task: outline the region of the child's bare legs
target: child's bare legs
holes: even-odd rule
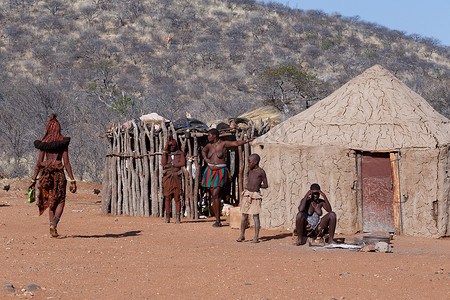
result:
[[[240,230],[241,228],[241,233],[238,239],[237,238],[237,242],[241,242],[245,240],[245,231],[247,226],[248,214],[244,214],[243,212],[241,219]]]
[[[239,242],[241,242],[245,240],[245,231],[248,223],[248,214],[242,214],[241,222],[240,226],[241,230],[241,233],[238,239],[236,240]],[[254,243],[258,243],[259,241],[260,221],[259,214],[254,214],[253,217],[255,229],[255,233],[254,237],[252,241]]]
[[[260,225],[260,221],[259,214],[254,214],[256,215],[253,215],[254,224],[255,228],[255,235],[252,241],[254,243],[259,243],[259,237]]]

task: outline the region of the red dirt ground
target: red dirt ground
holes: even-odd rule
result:
[[[94,184],[79,182],[79,191],[75,194],[69,193],[64,214],[58,228],[61,238],[50,238],[48,230],[48,214],[39,217],[36,205],[27,203],[26,187],[29,181],[14,179],[1,179],[0,184],[0,278],[0,299],[22,298],[49,299],[384,299],[450,299],[450,239],[438,239],[398,236],[392,241],[394,253],[358,252],[340,249],[327,249],[307,246],[295,247],[290,231],[262,230],[260,244],[234,242],[240,233],[229,226],[212,228],[213,219],[199,220],[184,219],[182,224],[164,224],[162,218],[153,218],[103,215],[99,214],[101,197],[94,194],[92,189],[101,187]],[[42,288],[29,294],[25,288],[32,283]],[[4,283],[12,283],[16,292],[9,292],[4,287]],[[247,239],[252,239],[253,227],[247,231]],[[1,188],[10,183],[11,189],[7,192]]]

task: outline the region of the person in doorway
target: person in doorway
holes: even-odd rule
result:
[[[327,197],[321,190],[319,184],[315,183],[311,185],[310,190],[305,195],[301,201],[298,209],[299,211],[296,217],[296,232],[298,237],[296,242],[296,246],[305,244],[308,237],[314,238],[319,237],[325,237],[328,233],[328,239],[327,243],[331,244],[334,240],[334,236],[337,220],[336,214],[334,213]],[[322,208],[328,212],[326,215],[322,216]]]
[[[77,189],[77,185],[72,172],[71,165],[69,160],[68,149],[70,138],[61,136],[61,131],[60,124],[57,119],[57,114],[51,114],[48,121],[45,134],[43,138],[34,142],[34,146],[40,150],[34,174],[32,178],[31,183],[28,189],[34,189],[38,175],[40,174],[39,183],[39,194],[37,204],[39,211],[39,215],[42,215],[47,208],[49,208],[50,231],[51,237],[58,237],[57,227],[63,212],[65,204],[67,182],[64,171],[64,167],[71,180],[71,185],[70,192],[75,193]]]
[[[247,180],[247,186],[243,193],[242,200],[240,204],[240,209],[242,214],[240,227],[241,233],[236,242],[241,242],[245,240],[245,232],[247,225],[249,213],[253,215],[255,230],[255,234],[252,243],[259,243],[260,218],[262,197],[260,191],[261,188],[267,188],[268,186],[266,175],[265,171],[259,166],[260,158],[259,154],[253,154],[249,156],[248,161],[249,170]]]
[[[163,154],[161,162],[163,167],[163,179],[162,177],[163,192],[165,203],[165,223],[170,223],[171,203],[172,197],[175,201],[176,211],[176,219],[175,223],[181,223],[181,203],[180,199],[181,189],[181,181],[182,167],[186,164],[184,152],[180,151],[177,143],[170,132],[168,141],[163,151]]]
[[[212,202],[213,210],[216,221],[213,225],[215,227],[221,227],[220,216],[220,195],[228,179],[229,175],[225,159],[226,157],[226,148],[238,146],[254,141],[255,137],[247,140],[237,141],[224,141],[219,138],[219,131],[214,128],[208,131],[208,141],[211,142],[202,149],[202,157],[208,165],[204,172],[202,180],[202,186],[210,189],[210,193]]]

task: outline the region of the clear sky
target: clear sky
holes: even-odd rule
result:
[[[354,16],[359,16],[361,20],[379,24],[390,29],[403,31],[407,34],[418,34],[424,37],[429,37],[437,39],[441,45],[450,46],[450,0],[349,0],[272,0],[272,2],[278,2],[290,7],[305,10],[313,9],[322,11],[328,14],[337,13],[347,17]],[[270,1],[263,0],[266,3]]]

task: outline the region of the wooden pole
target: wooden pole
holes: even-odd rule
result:
[[[259,116],[258,121],[258,135],[261,135],[262,134],[263,124],[262,118]]]
[[[126,159],[126,165],[128,177],[128,186],[130,189],[130,197],[129,201],[130,215],[132,216],[136,216],[136,188],[134,183],[135,181],[135,174],[133,166],[133,159],[132,157],[133,155],[131,147],[131,137],[130,137],[128,129],[126,129],[125,132],[125,141],[126,153],[128,156]]]
[[[196,207],[195,207],[193,202],[194,184],[193,175],[192,177],[193,161],[189,159],[187,161],[188,179],[188,183],[187,188],[189,205],[191,209],[190,213],[189,218],[194,219],[195,217],[195,213]],[[193,156],[192,147],[190,140],[189,139],[186,141],[187,145],[187,154],[188,158]]]
[[[149,185],[149,164],[148,157],[141,157],[142,171],[142,188],[141,195],[143,203],[143,215],[147,217],[149,216],[150,209],[149,208],[149,193],[148,189]],[[140,123],[140,132],[139,136],[140,148],[140,153],[145,155],[148,151],[146,141],[146,137],[145,128],[148,126],[144,123]]]
[[[114,214],[118,215],[123,214],[123,192],[122,187],[124,186],[123,177],[121,172],[122,158],[118,156],[117,160],[116,167],[115,165],[117,180],[117,196],[115,210]],[[122,131],[122,125],[119,124],[118,128],[118,132],[116,141],[117,145],[117,152],[120,153],[122,152],[122,142],[123,138]]]
[[[103,174],[102,187],[102,203],[101,210],[102,214],[107,214],[110,212],[111,202],[111,188],[112,190],[110,176],[111,162],[113,158],[114,157],[107,156],[105,160],[104,175]],[[107,144],[107,154],[112,153],[112,149],[113,147],[112,145],[114,141],[113,137],[109,139],[107,136],[106,140]]]
[[[230,170],[231,184],[230,182],[231,188],[231,197],[236,201],[238,201],[238,199],[236,195],[236,178],[235,174],[236,168],[236,151],[235,149],[231,149],[229,153],[229,157],[230,167],[229,172]]]
[[[164,198],[162,188],[162,180],[163,168],[161,162],[162,157],[158,155],[157,160],[157,165],[158,171],[157,175],[158,181],[158,202],[159,216],[162,216],[161,217],[165,215],[163,210],[164,206]],[[167,131],[165,126],[163,126],[163,131],[159,133],[158,148],[159,152],[163,152],[162,151],[165,145],[165,141],[167,141]]]
[[[238,192],[239,202],[241,202],[241,195],[243,191],[243,182],[244,164],[243,151],[242,146],[238,146],[238,156],[239,162],[238,181],[239,190]],[[242,140],[242,138],[244,135],[244,133],[242,131],[241,134],[237,134],[239,137],[240,138],[236,140]]]
[[[183,180],[182,184],[184,193],[183,197],[184,199],[185,210],[188,217],[191,218],[190,211],[191,213],[191,208],[189,198],[189,173],[186,167],[182,167],[183,176]],[[180,146],[180,150],[184,153],[186,153],[186,141],[188,141],[188,139],[185,134],[183,137],[180,137],[180,141],[181,145]],[[181,205],[183,208],[183,203]]]
[[[189,195],[189,173],[186,167],[182,167],[183,176],[184,184],[184,193],[185,205],[186,213],[189,218],[191,218],[191,209]]]
[[[117,209],[116,211],[118,197],[117,196],[117,172],[116,174],[117,166],[118,161],[119,163],[119,158],[115,156],[114,156],[112,160],[112,168],[110,169],[112,193],[111,200],[111,214],[115,215],[116,213],[117,215]],[[119,125],[117,127],[113,129],[113,153],[117,154],[119,153],[118,144],[117,146],[118,140],[118,136],[120,133]]]
[[[122,161],[120,165],[121,169],[120,171],[122,180],[120,181],[122,182],[123,212],[124,215],[130,215],[130,207],[131,191],[130,180],[128,172],[127,165],[128,165],[127,158],[124,157],[119,159]],[[121,153],[126,153],[126,144],[125,131],[121,136]]]
[[[173,122],[170,122],[170,127],[173,134],[173,139],[177,141],[178,141],[178,135],[174,127]],[[176,208],[175,202],[173,198],[171,199],[170,200],[171,210],[173,218],[175,216]],[[168,140],[169,136],[167,132],[167,136],[166,140]],[[180,201],[182,200],[181,198]]]
[[[151,215],[155,217],[159,216],[158,215],[158,203],[157,184],[158,176],[157,178],[157,173],[155,169],[155,164],[156,158],[155,156],[151,156],[149,157],[150,161],[150,180],[151,188],[150,186],[151,200]],[[153,153],[155,152],[155,147],[154,128],[154,124],[152,124],[150,128],[150,132],[146,131],[148,137],[150,141],[150,152]]]
[[[201,174],[201,170],[199,161],[200,161],[199,149],[198,140],[197,136],[193,136],[193,155],[195,171],[195,175],[193,179],[194,185],[193,197],[190,201],[193,212],[193,217],[194,219],[198,219],[198,199],[199,189]],[[192,173],[190,175],[192,178]]]
[[[393,187],[393,206],[394,222],[395,234],[400,235],[402,232],[401,220],[400,201],[400,192],[399,173],[398,164],[397,153],[391,152],[390,155],[391,169],[392,173]]]
[[[359,232],[363,232],[363,205],[362,184],[362,157],[361,153],[357,153],[356,156],[356,177],[357,175],[356,182],[356,193],[357,215],[357,228]]]
[[[137,216],[144,216],[144,203],[142,195],[143,189],[143,174],[142,160],[140,157],[141,152],[140,149],[139,137],[140,133],[137,123],[133,121],[134,126],[133,129],[133,142],[134,153],[138,157],[134,158],[134,163],[136,175],[136,183],[135,181],[136,189],[137,212]]]
[[[248,158],[250,153],[249,144],[250,143],[245,143],[243,149],[244,147],[244,154],[243,161],[244,165],[243,180],[243,186],[246,186],[247,182],[248,170]],[[248,139],[251,137],[254,123],[250,121],[249,123],[249,127],[246,134],[244,134],[243,140]]]

